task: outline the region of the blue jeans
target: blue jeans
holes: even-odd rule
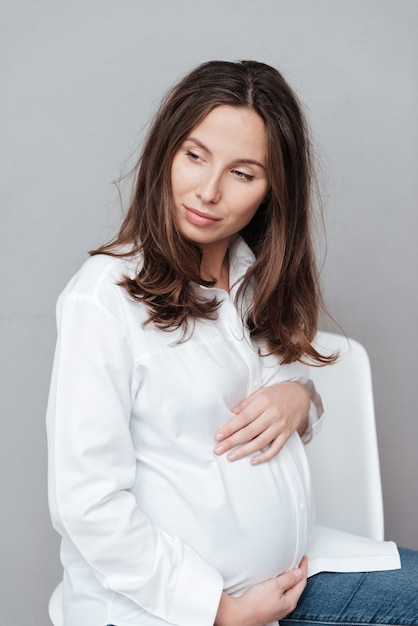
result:
[[[362,573],[320,573],[310,578],[295,610],[279,622],[285,626],[303,626],[342,625],[348,626],[371,625],[388,625],[418,626],[418,551],[399,548],[403,569],[397,570]]]

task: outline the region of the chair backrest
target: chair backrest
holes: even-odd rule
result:
[[[63,626],[64,622],[62,606],[63,584],[61,581],[54,590],[51,596],[49,601],[48,610],[49,616],[51,621],[54,626]]]
[[[311,468],[317,515],[317,523],[382,541],[384,534],[383,504],[370,364],[366,350],[356,341],[338,335],[320,331],[314,343],[325,352],[340,351],[340,359],[333,365],[320,368],[311,367],[311,377],[324,402],[325,418],[320,434],[306,448]]]

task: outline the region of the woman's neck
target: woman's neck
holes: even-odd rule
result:
[[[203,251],[201,266],[201,275],[204,280],[215,280],[216,282],[215,287],[229,292],[229,260],[228,249],[220,251],[214,252]]]

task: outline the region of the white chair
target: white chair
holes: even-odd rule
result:
[[[316,339],[317,348],[326,352],[340,351],[339,361],[331,366],[311,369],[311,377],[322,398],[326,414],[320,434],[306,448],[311,469],[316,505],[316,523],[379,540],[383,540],[384,532],[383,505],[370,365],[366,350],[356,341],[338,335],[320,331]],[[49,603],[49,615],[54,626],[63,626],[62,603],[62,583],[54,590]]]
[[[326,352],[339,351],[341,356],[337,363],[321,368],[311,368],[311,377],[324,402],[325,418],[320,434],[306,448],[311,469],[317,514],[316,520],[319,525],[328,526],[377,540],[384,540],[383,502],[376,431],[370,363],[365,349],[356,341],[331,333],[319,332],[315,342],[319,350]]]
[[[48,609],[49,615],[51,621],[54,626],[63,626],[64,622],[62,608],[62,583],[60,583],[54,590],[49,601]]]

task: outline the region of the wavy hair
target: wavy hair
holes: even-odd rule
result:
[[[311,192],[313,173],[309,132],[299,100],[281,74],[269,65],[254,61],[225,62],[211,61],[199,66],[187,75],[167,93],[152,123],[136,168],[136,178],[130,206],[116,238],[90,253],[123,256],[141,253],[143,260],[134,277],[125,276],[121,283],[133,299],[145,302],[149,312],[149,321],[166,331],[181,327],[187,335],[188,324],[200,318],[216,319],[219,302],[198,297],[198,285],[212,286],[213,282],[203,280],[200,274],[201,250],[197,245],[183,237],[176,226],[171,186],[171,168],[174,156],[191,131],[215,106],[224,105],[251,109],[264,120],[267,139],[267,171],[270,188],[267,196],[241,235],[255,253],[255,262],[247,272],[237,297],[243,294],[251,283],[256,285],[252,305],[246,320],[252,337],[266,347],[268,352],[278,355],[283,364],[306,359],[319,365],[335,361],[335,355],[323,356],[311,344],[316,333],[319,311],[324,309],[314,257],[311,230]]]

